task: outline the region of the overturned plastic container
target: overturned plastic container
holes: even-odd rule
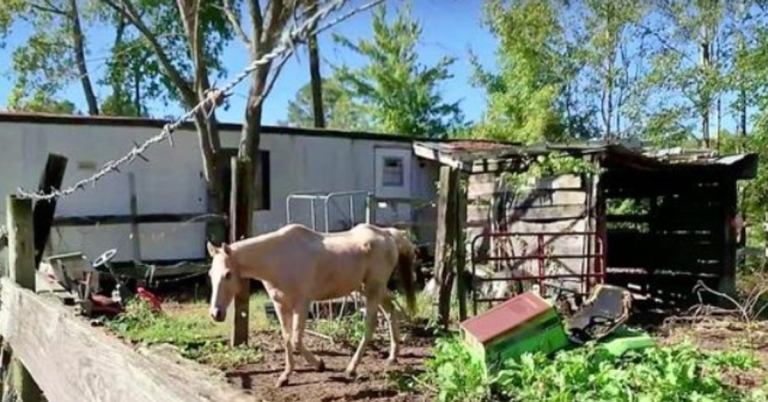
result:
[[[553,304],[534,292],[529,291],[514,297],[477,316],[468,319],[460,323],[461,336],[470,351],[485,364],[486,368],[491,371],[505,361],[518,358],[526,352],[551,354],[568,347],[570,343],[561,318]]]

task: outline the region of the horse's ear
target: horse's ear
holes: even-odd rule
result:
[[[221,250],[225,253],[223,254],[229,255],[231,252],[231,250],[230,246],[226,243],[222,243]]]
[[[208,252],[211,257],[214,257],[217,251],[217,249],[209,240],[206,245],[207,249]]]

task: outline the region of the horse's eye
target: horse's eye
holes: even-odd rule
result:
[[[231,274],[228,270],[224,275],[224,279],[227,280],[230,278]]]

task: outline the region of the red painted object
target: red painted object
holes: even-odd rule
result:
[[[137,287],[137,296],[149,303],[152,307],[152,309],[158,312],[162,311],[162,303],[160,298],[147,290],[143,287]]]
[[[515,328],[519,328],[538,317],[543,315],[551,310],[552,306],[543,299],[538,294],[529,291],[512,298],[492,308],[484,313],[468,319],[460,324],[463,329],[473,335],[479,342],[484,343],[488,342],[506,333]]]

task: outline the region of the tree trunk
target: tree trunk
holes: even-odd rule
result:
[[[309,39],[308,44],[309,61],[313,109],[314,124],[315,128],[324,128],[326,125],[323,105],[322,92],[322,79],[320,69],[319,50],[316,36],[312,35]],[[314,15],[317,10],[317,2],[312,0],[308,8],[308,15]]]
[[[85,58],[85,49],[84,37],[80,21],[79,13],[77,5],[77,0],[69,0],[70,7],[69,14],[70,21],[72,25],[72,33],[73,47],[77,69],[84,92],[90,115],[99,115],[99,108],[97,99],[89,76]]]
[[[311,82],[313,105],[314,124],[316,128],[323,128],[326,126],[324,112],[322,93],[322,79],[320,70],[318,48],[316,37],[312,36],[309,41],[309,54]]]
[[[261,123],[263,110],[261,101],[253,103],[249,102],[249,106],[245,109],[245,120],[243,126],[241,137],[241,146],[238,155],[239,158],[250,158],[253,163],[249,164],[249,172],[247,172],[246,177],[252,177],[250,196],[248,203],[252,206],[251,211],[262,207],[261,202],[263,190],[263,184],[260,175],[255,174],[257,167],[260,163],[259,152],[261,128]],[[253,227],[255,224],[255,218],[248,230],[247,235],[250,236],[253,232]],[[249,144],[242,144],[245,140]]]
[[[702,138],[705,148],[710,148],[710,116],[711,98],[709,94],[703,91],[698,95],[702,98],[699,99],[699,108],[701,115],[701,124]],[[700,62],[704,70],[708,72],[711,65],[711,42],[708,27],[705,25],[701,27],[702,33],[702,40],[700,44],[701,61]],[[706,80],[706,76],[701,78]]]

